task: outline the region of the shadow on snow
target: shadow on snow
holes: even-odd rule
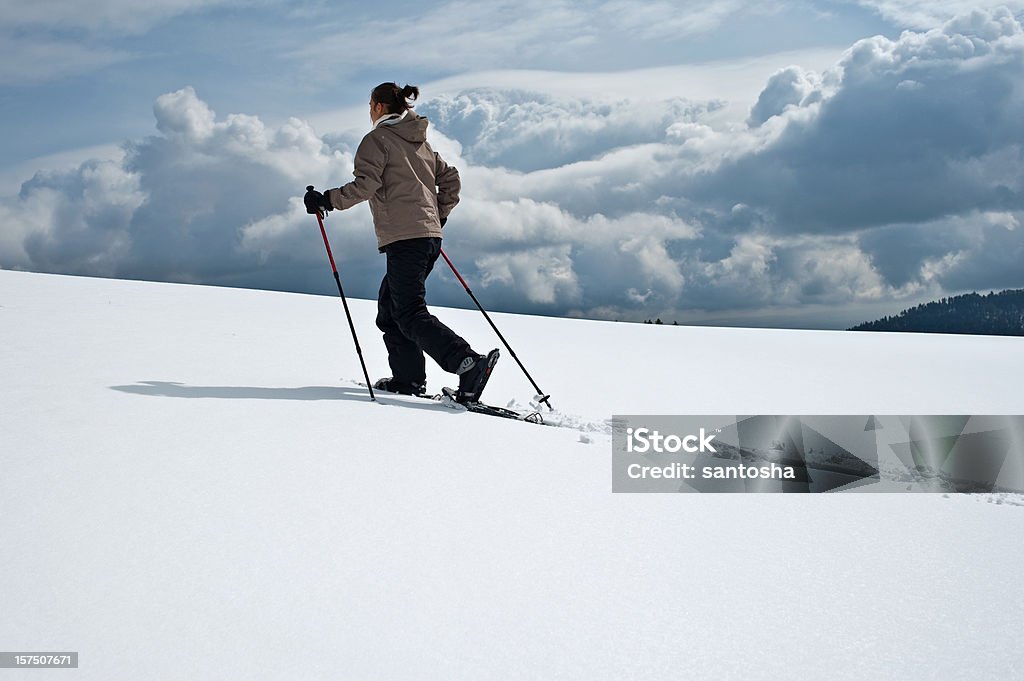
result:
[[[236,399],[307,400],[339,400],[369,402],[369,394],[365,388],[318,386],[308,386],[291,388],[247,386],[195,386],[166,381],[141,381],[133,385],[110,386],[111,390],[132,394],[167,397],[189,398]],[[405,398],[390,394],[382,394],[378,390],[375,394],[380,404],[393,405],[451,413],[458,413],[458,411],[448,408],[438,402],[433,402],[414,397]]]

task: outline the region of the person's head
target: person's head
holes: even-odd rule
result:
[[[395,82],[387,82],[379,85],[372,91],[370,99],[370,115],[372,123],[376,123],[378,119],[387,114],[402,114],[411,107],[409,100],[417,100],[419,93],[418,87],[407,85],[400,87]]]

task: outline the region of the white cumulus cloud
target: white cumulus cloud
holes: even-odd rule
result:
[[[464,197],[446,227],[446,249],[493,309],[634,319],[775,306],[870,304],[972,288],[1020,286],[1024,260],[1024,85],[1024,31],[1009,9],[967,12],[933,29],[857,41],[832,67],[814,72],[796,63],[768,76],[746,123],[715,118],[717,103],[673,97],[641,102],[627,98],[597,99],[517,88],[477,88],[448,92],[424,103],[434,146],[461,170]],[[8,227],[0,244],[0,265],[56,271],[331,292],[318,232],[299,200],[305,184],[336,186],[351,178],[352,148],[364,129],[326,137],[298,118],[272,126],[250,114],[219,115],[192,90],[185,88],[156,98],[154,136],[126,144],[124,160],[90,161],[69,170],[38,172],[0,211]],[[328,217],[328,225],[351,295],[374,297],[382,263],[376,253],[368,211],[362,207]],[[438,304],[464,304],[461,289],[441,267],[431,299]]]

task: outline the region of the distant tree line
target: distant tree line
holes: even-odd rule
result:
[[[975,292],[930,302],[904,310],[897,315],[884,317],[875,321],[863,323],[848,329],[854,331],[889,331],[1003,335],[1024,335],[1024,288],[980,295]]]

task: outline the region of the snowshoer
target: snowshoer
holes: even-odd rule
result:
[[[380,252],[386,254],[386,272],[379,290],[376,325],[382,332],[393,376],[376,381],[374,389],[421,396],[426,393],[425,353],[446,371],[459,375],[458,402],[478,402],[499,354],[496,348],[485,356],[473,351],[468,342],[427,311],[425,281],[441,251],[442,229],[458,201],[461,184],[457,169],[447,164],[426,140],[427,119],[414,113],[409,102],[419,97],[418,87],[387,82],[379,85],[370,93],[369,110],[372,127],[359,144],[354,159],[354,181],[322,193],[310,189],[304,198],[308,213],[348,209],[368,199]]]

